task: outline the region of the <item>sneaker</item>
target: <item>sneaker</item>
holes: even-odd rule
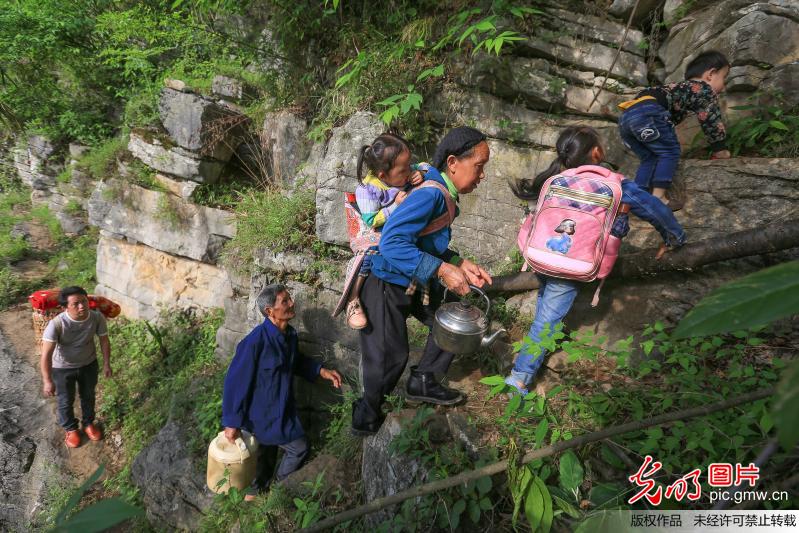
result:
[[[367,319],[359,300],[356,298],[347,304],[346,311],[347,323],[350,328],[356,330],[363,329],[368,323]]]
[[[67,430],[65,437],[65,445],[69,448],[76,448],[80,446],[81,442],[81,436],[79,430]]]
[[[512,376],[505,377],[504,383],[510,386],[515,389],[515,393],[513,392],[509,393],[510,398],[511,397],[516,394],[519,394],[525,397],[529,392],[524,383],[516,379]]]
[[[87,436],[91,441],[99,441],[103,439],[103,435],[102,430],[97,427],[93,424],[87,424],[83,429]]]

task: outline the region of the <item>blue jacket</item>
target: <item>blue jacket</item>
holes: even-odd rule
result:
[[[446,203],[442,192],[435,188],[424,188],[413,192],[398,206],[388,219],[382,231],[379,247],[380,254],[372,256],[372,274],[387,282],[406,287],[414,280],[424,285],[435,278],[435,273],[442,262],[448,261],[456,254],[448,248],[451,237],[451,227],[446,227],[423,237],[417,235],[432,221],[446,212]],[[446,187],[446,181],[436,169],[430,168],[425,175],[425,180],[435,180]]]
[[[293,393],[293,375],[299,375],[310,381],[315,381],[321,369],[321,364],[299,353],[297,332],[289,325],[284,335],[268,318],[263,324],[255,328],[238,344],[235,355],[225,376],[222,406],[222,423],[224,427],[242,428],[254,434],[259,442],[264,445],[286,444],[305,435],[296,411]]]

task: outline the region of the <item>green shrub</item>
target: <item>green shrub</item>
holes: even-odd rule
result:
[[[95,179],[102,180],[118,174],[117,167],[117,158],[125,152],[128,141],[128,136],[121,136],[108,139],[94,147],[85,154],[77,161],[76,166],[84,170]]]
[[[122,319],[110,321],[110,336],[114,358],[115,380],[101,380],[100,413],[110,427],[120,429],[124,440],[126,461],[130,461],[155,435],[170,417],[187,423],[198,432],[191,442],[191,451],[200,457],[209,437],[218,433],[221,410],[215,411],[221,392],[221,378],[226,368],[214,357],[216,332],[224,319],[221,310],[198,316],[186,311],[165,311],[158,324]]]
[[[244,195],[235,210],[237,225],[236,236],[225,246],[225,260],[231,266],[238,269],[246,269],[252,265],[254,253],[261,249],[268,249],[274,252],[297,251],[307,250],[316,242],[315,227],[315,217],[316,211],[314,190],[300,189],[290,194],[275,188],[262,191],[254,191]]]
[[[78,285],[91,292],[96,284],[96,251],[98,239],[98,231],[93,227],[87,234],[71,239],[67,239],[59,248],[55,255],[50,259],[49,263],[55,274],[55,284],[59,286],[72,285]]]
[[[733,156],[746,155],[768,157],[799,157],[799,106],[789,109],[784,109],[778,105],[745,105],[731,108],[737,110],[753,112],[752,114],[741,118],[729,125],[727,132],[727,143]]]

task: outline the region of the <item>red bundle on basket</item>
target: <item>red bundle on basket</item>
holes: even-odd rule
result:
[[[37,291],[30,295],[28,298],[34,310],[44,313],[54,310],[60,311],[59,297],[60,293],[60,289],[50,289]],[[121,310],[120,306],[111,300],[101,296],[93,295],[88,296],[90,309],[96,309],[108,318],[115,318],[120,314]]]
[[[115,318],[120,314],[121,310],[120,306],[111,300],[101,296],[89,295],[89,305],[90,309],[95,309],[101,312],[106,318]]]
[[[35,292],[28,297],[33,309],[43,312],[58,308],[60,307],[58,299],[59,301],[60,289],[51,289],[49,290],[40,290]]]

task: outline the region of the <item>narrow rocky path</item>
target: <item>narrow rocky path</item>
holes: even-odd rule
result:
[[[0,414],[0,531],[29,531],[32,522],[45,505],[49,487],[64,484],[64,480],[83,481],[96,469],[103,454],[104,442],[92,443],[85,438],[80,448],[72,450],[64,447],[62,431],[55,422],[55,399],[42,397],[41,380],[38,369],[38,356],[33,332],[29,306],[22,304],[0,313]]]

